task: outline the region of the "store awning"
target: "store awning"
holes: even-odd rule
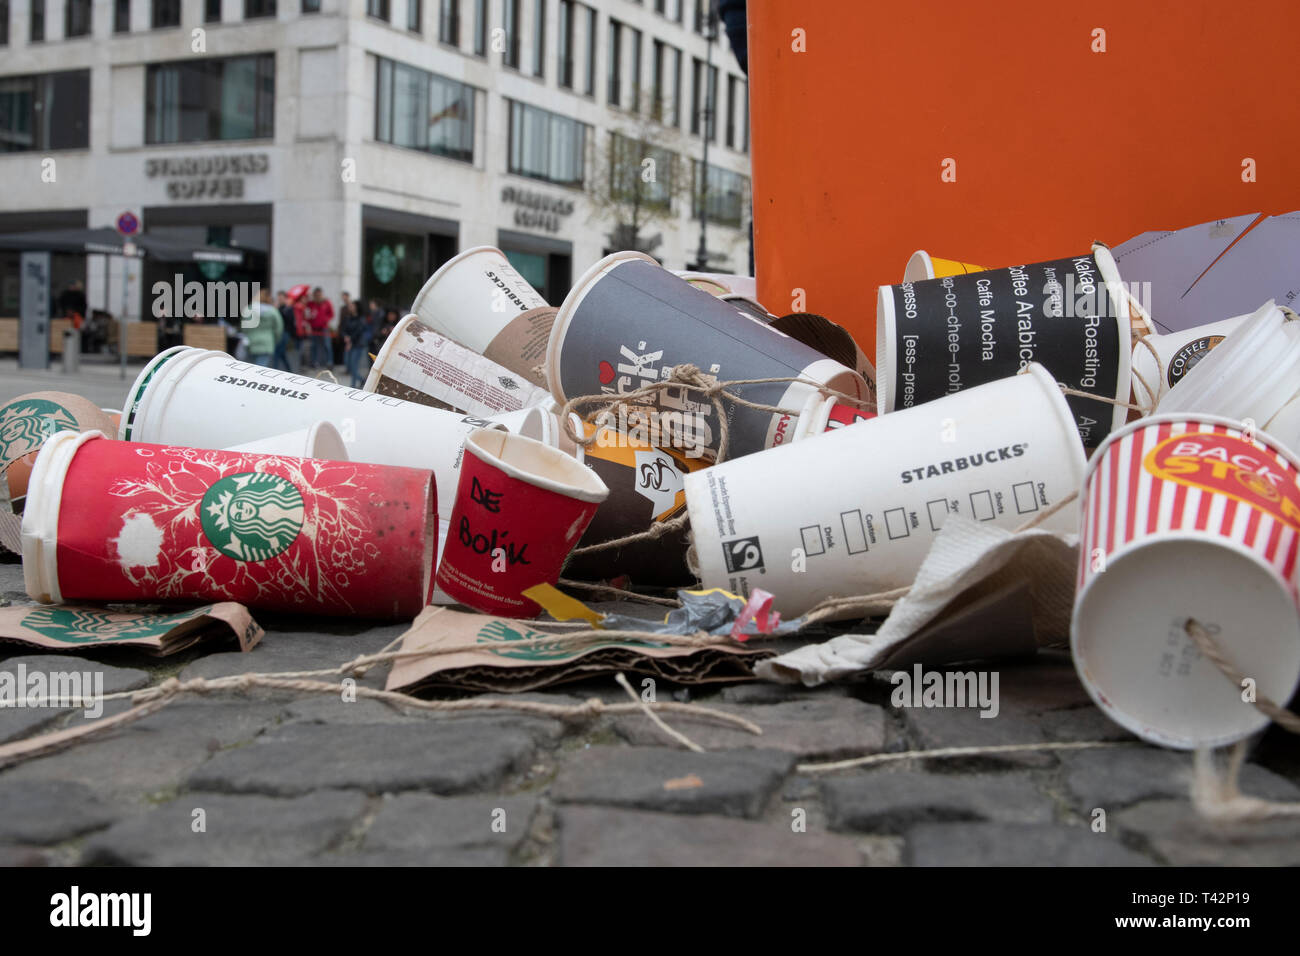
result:
[[[41,230],[4,234],[0,235],[0,250],[41,251],[94,254],[125,255],[128,241],[134,248],[133,256],[139,258],[147,257],[167,262],[218,262],[238,265],[243,262],[243,253],[237,249],[189,243],[174,238],[152,237],[147,233],[132,237],[125,237],[109,226],[90,229],[65,229]]]

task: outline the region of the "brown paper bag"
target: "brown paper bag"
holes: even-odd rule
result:
[[[158,656],[170,655],[205,639],[219,640],[235,637],[242,651],[251,650],[262,638],[264,631],[252,618],[247,608],[235,602],[223,602],[177,612],[117,611],[98,606],[50,605],[23,606],[0,608],[0,640],[60,651],[74,651],[111,646],[139,648]]]
[[[686,684],[752,680],[751,663],[773,655],[771,649],[727,646],[701,648],[612,640],[578,647],[559,644],[511,648],[511,642],[564,634],[572,629],[545,631],[545,625],[432,607],[425,609],[404,636],[400,652],[422,651],[447,646],[474,644],[482,648],[398,659],[388,677],[386,689],[409,691],[439,687],[502,692],[519,692],[619,671],[631,671]]]

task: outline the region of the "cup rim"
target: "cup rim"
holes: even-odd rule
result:
[[[465,440],[465,451],[510,477],[535,487],[571,498],[599,504],[609,496],[609,489],[596,473],[573,457],[549,444],[517,434],[489,428],[480,428],[470,433]],[[575,480],[571,483],[526,471],[485,449],[478,440],[488,434],[501,436],[505,445],[524,443],[536,445],[543,457],[552,460],[564,470],[571,473]]]

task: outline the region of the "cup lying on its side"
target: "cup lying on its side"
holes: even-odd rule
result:
[[[447,261],[428,279],[408,310],[433,330],[490,359],[545,389],[546,383],[541,374],[551,328],[556,312],[512,265],[502,250],[489,246],[472,247]]]
[[[551,402],[551,394],[528,379],[441,335],[415,315],[411,314],[403,318],[388,337],[374,361],[362,390],[435,407],[478,416],[489,416]]]
[[[905,283],[985,271],[985,267],[959,261],[933,257],[924,250],[917,250],[909,260],[905,269],[903,281]]]
[[[733,386],[735,393],[748,401],[786,409],[799,409],[820,384],[860,399],[868,393],[866,383],[860,374],[763,324],[740,314],[728,303],[699,290],[639,252],[619,252],[600,260],[578,280],[562,305],[552,331],[545,367],[553,396],[562,406],[571,396],[605,395],[615,397],[661,381],[671,367],[690,364],[720,381],[799,378],[813,383],[785,381]],[[677,388],[658,391],[644,406],[659,414],[661,429],[674,434],[676,447],[693,446],[714,459],[722,438],[714,403],[698,392]],[[780,443],[779,425],[790,416],[744,406],[723,398],[729,429],[727,457],[739,457]]]
[[[1042,528],[1073,531],[1076,518],[1065,509],[1043,515],[1079,488],[1085,460],[1069,408],[1056,383],[1036,362],[1024,372],[902,411],[880,416],[687,475],[684,488],[702,585],[747,595],[758,587],[775,595],[775,607],[786,617],[802,614],[828,595],[847,596],[877,592],[911,584],[936,534],[951,513],[1011,529],[1043,516]]]
[[[45,604],[72,601],[233,601],[275,611],[388,619],[412,618],[428,603],[432,588],[438,524],[433,473],[428,470],[105,440],[101,432],[66,432],[47,440],[37,460],[22,525],[23,569],[28,596]]]
[[[1250,316],[1242,315],[1172,333],[1147,335],[1133,346],[1131,369],[1133,401],[1145,408],[1151,408],[1234,330],[1242,325]]]
[[[1241,422],[1207,415],[1180,413],[1144,418],[1113,434],[1094,454],[1085,473],[1080,500],[1080,568],[1070,639],[1076,668],[1093,701],[1116,722],[1149,742],[1180,749],[1215,747],[1238,741],[1266,726],[1270,719],[1248,702],[1248,692],[1286,704],[1300,683],[1300,617],[1297,613],[1297,556],[1300,551],[1300,461],[1265,432],[1248,433]],[[1188,632],[1191,621],[1202,627],[1252,686],[1239,686],[1202,654]]]
[[[451,533],[437,568],[437,584],[449,597],[480,611],[510,617],[535,617],[542,608],[522,592],[540,583],[556,584],[565,561],[610,491],[595,472],[560,450],[534,440],[496,430],[479,429],[466,439],[464,460],[451,517]]]
[[[320,421],[309,427],[232,446],[226,450],[249,454],[272,455],[340,461],[350,461],[343,439],[337,428],[328,421]]]
[[[877,315],[877,391],[881,414],[917,405],[1016,373],[1030,362],[1039,362],[1064,385],[1100,398],[1068,397],[1083,444],[1091,448],[1126,421],[1131,388],[1130,373],[1132,326],[1128,297],[1109,249],[1095,242],[1091,252],[1072,258],[879,287]]]

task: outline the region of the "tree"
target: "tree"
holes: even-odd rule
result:
[[[606,142],[595,144],[594,161],[585,187],[591,207],[591,218],[614,223],[613,228],[606,235],[611,249],[640,251],[651,255],[662,242],[662,233],[648,236],[645,232],[657,224],[674,222],[677,217],[676,202],[689,202],[692,187],[690,173],[680,151],[680,133],[657,122],[647,97],[646,104],[618,130],[611,131]]]

